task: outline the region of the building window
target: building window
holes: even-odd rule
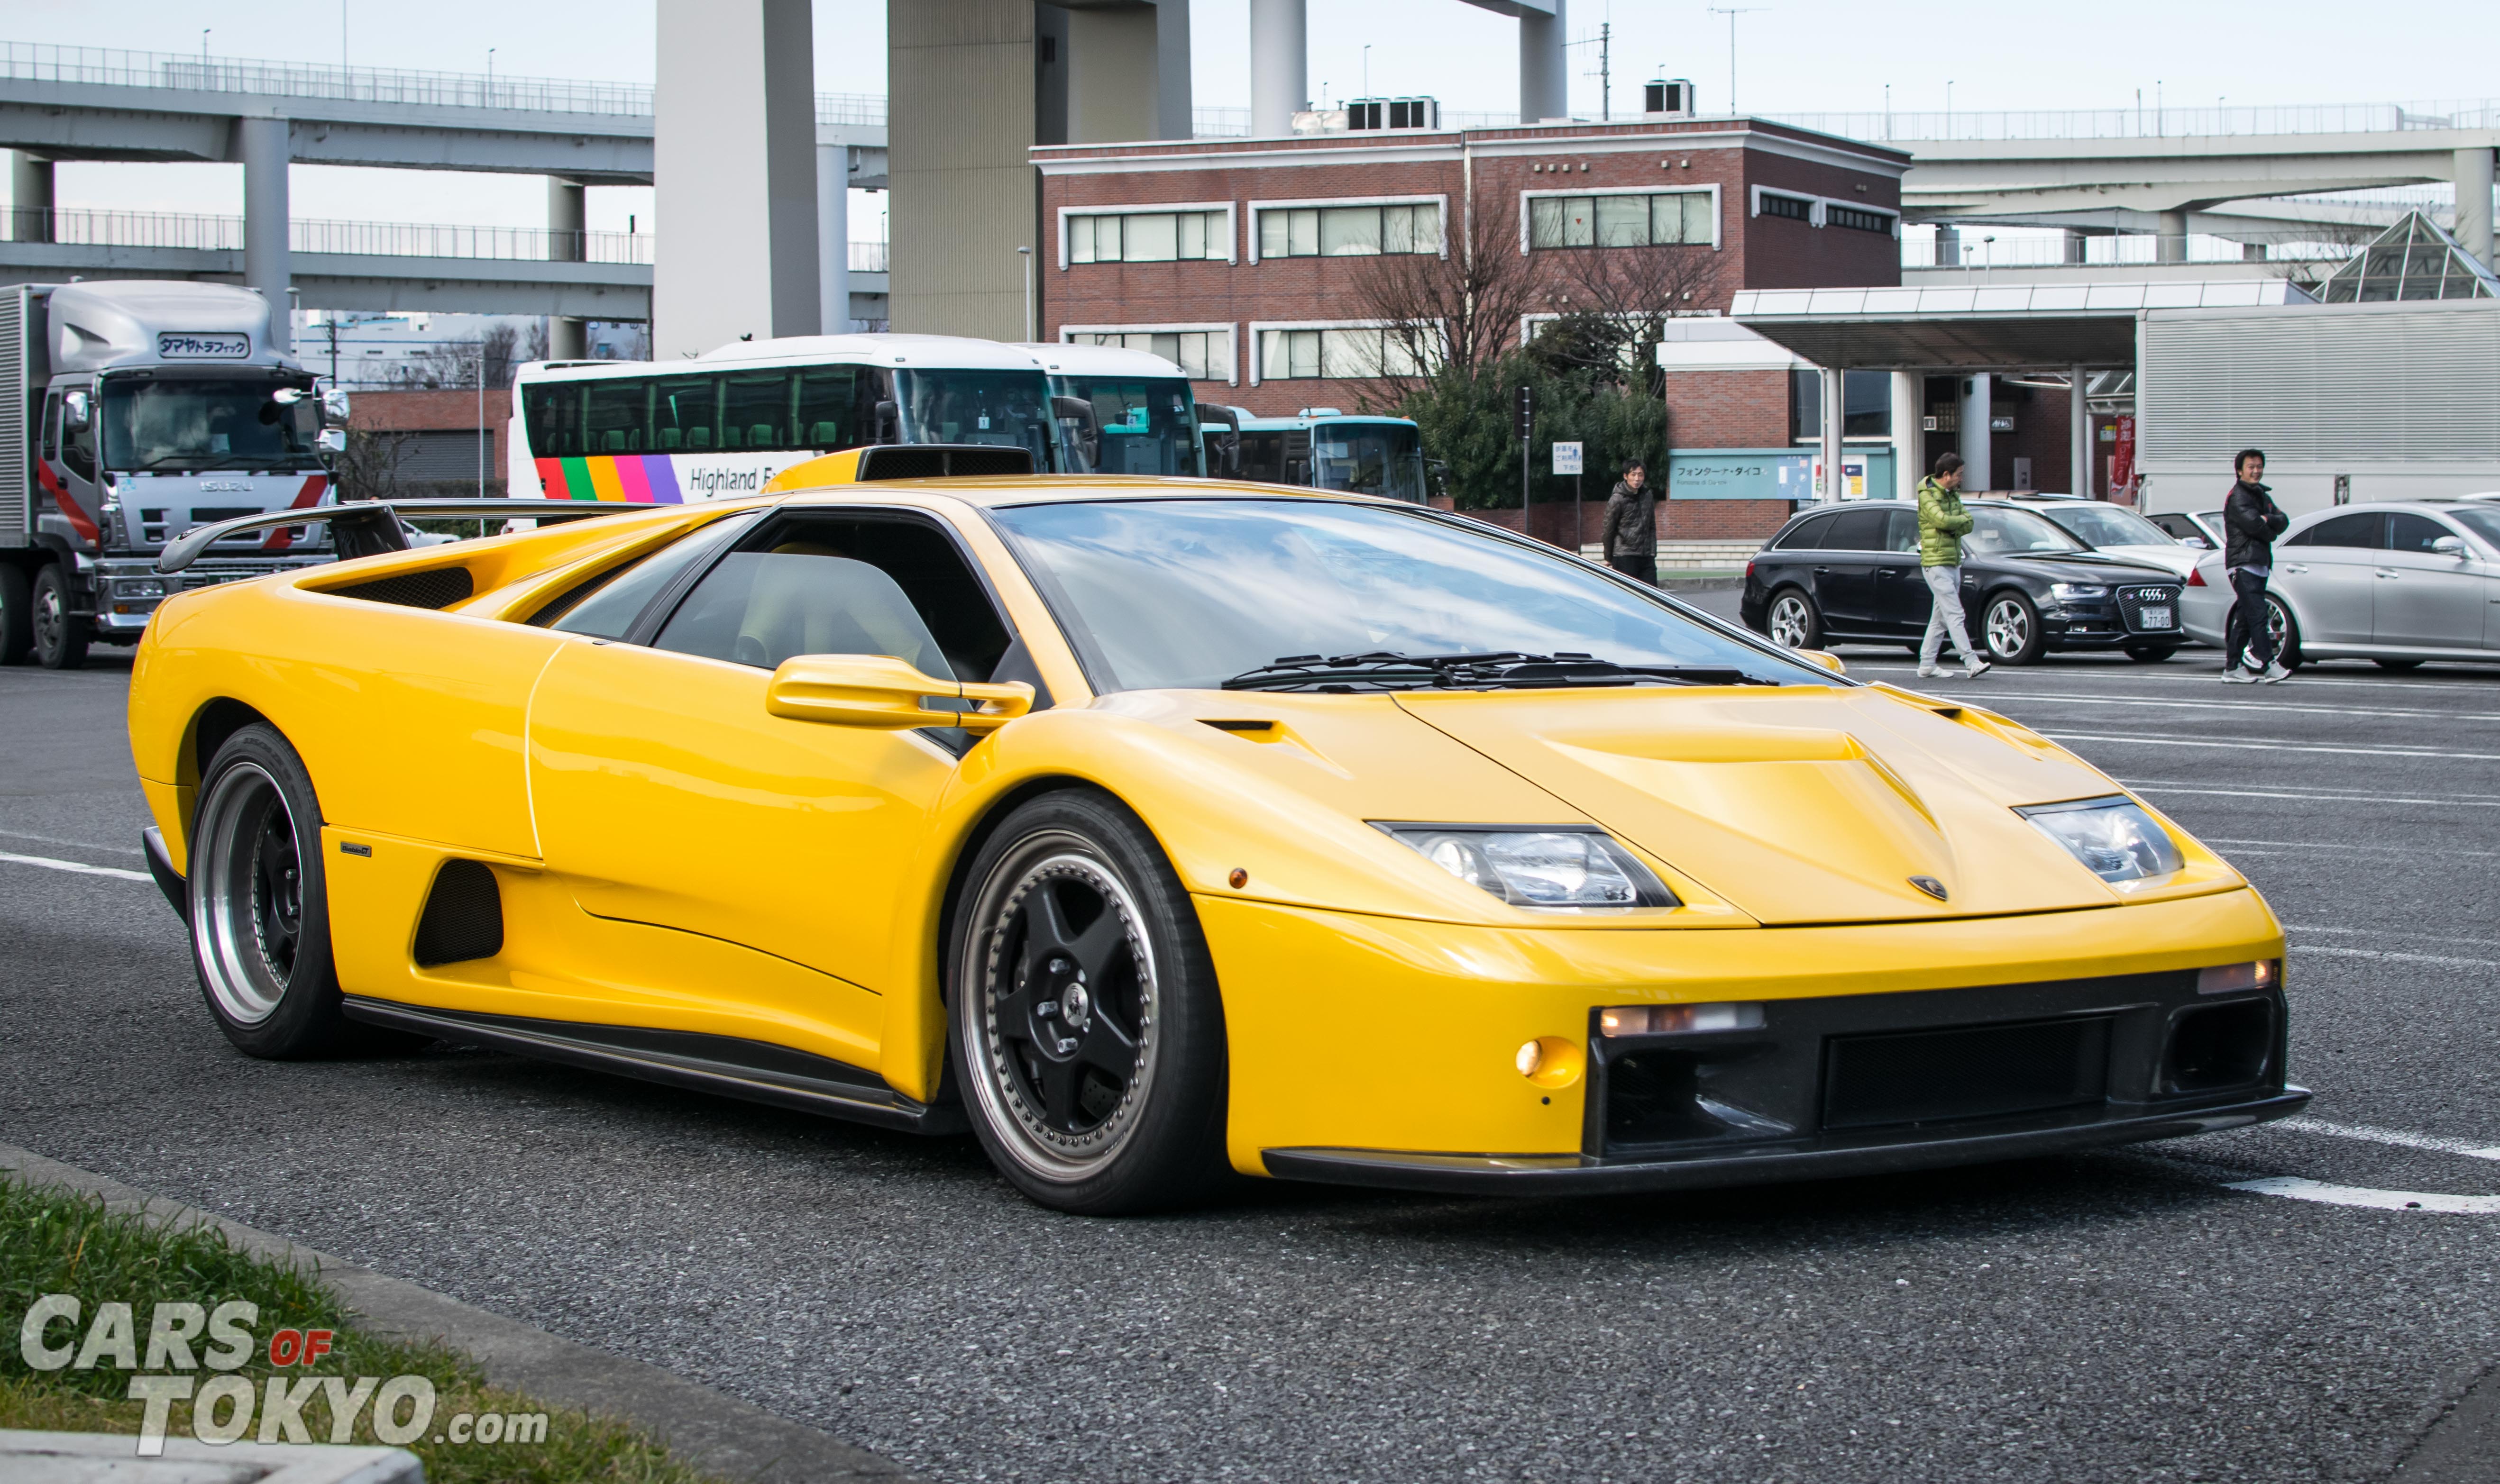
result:
[[[1885,438],[1891,436],[1891,372],[1879,371],[1849,371],[1846,374],[1843,431],[1844,438]],[[1824,378],[1822,371],[1808,369],[1793,371],[1792,436],[1796,442],[1819,443],[1822,437],[1822,401]]]
[[[1260,379],[1366,379],[1383,375],[1419,375],[1422,370],[1396,336],[1380,328],[1318,328],[1259,331]]]
[[[1232,337],[1227,331],[1148,332],[1077,332],[1067,335],[1069,343],[1112,346],[1149,352],[1177,364],[1191,380],[1234,381],[1234,377]]]
[[[1582,196],[1536,196],[1529,199],[1530,247],[1541,249],[1588,246],[1627,246],[1708,244],[1716,240],[1712,197],[1707,191],[1661,194],[1624,194]]]
[[[1813,212],[1813,202],[1809,199],[1783,195],[1765,191],[1760,195],[1760,208],[1762,214],[1810,222]]]
[[[1069,261],[1075,264],[1105,262],[1160,262],[1229,258],[1230,242],[1225,211],[1168,211],[1120,214],[1073,214],[1068,218]]]
[[[1440,208],[1435,202],[1404,205],[1263,209],[1257,212],[1261,258],[1437,253],[1440,249]]]
[[[1829,225],[1867,232],[1890,235],[1892,218],[1880,212],[1834,204],[1826,208],[1826,220]],[[1765,204],[1767,210],[1771,201],[1783,199],[1766,197]]]

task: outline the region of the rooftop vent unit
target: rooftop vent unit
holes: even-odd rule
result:
[[[1695,116],[1697,112],[1693,83],[1688,80],[1654,80],[1644,84],[1644,113],[1646,116]]]
[[[1346,127],[1350,130],[1430,130],[1438,128],[1438,107],[1435,99],[1429,97],[1352,100],[1346,106]]]

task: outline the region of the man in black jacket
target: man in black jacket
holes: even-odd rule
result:
[[[2221,677],[2225,683],[2278,683],[2290,675],[2276,654],[2267,611],[2266,589],[2272,566],[2271,542],[2286,530],[2289,518],[2271,500],[2269,488],[2263,484],[2264,455],[2257,449],[2246,449],[2235,458],[2238,479],[2224,503],[2225,564],[2236,598],[2225,630],[2226,663]]]
[[[1603,555],[1608,566],[1652,586],[1657,583],[1655,494],[1647,490],[1645,464],[1637,458],[1628,463],[1607,502],[1601,537]]]

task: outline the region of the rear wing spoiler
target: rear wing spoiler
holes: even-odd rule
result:
[[[486,498],[464,499],[358,500],[258,514],[197,528],[167,544],[155,563],[159,573],[174,574],[189,566],[214,543],[251,532],[327,523],[332,531],[341,561],[411,549],[400,524],[401,517],[498,517],[556,522],[676,506],[661,502]]]

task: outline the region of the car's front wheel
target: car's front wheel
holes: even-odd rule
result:
[[[1791,649],[1816,649],[1821,647],[1823,635],[1822,620],[1815,604],[1801,590],[1793,587],[1781,590],[1771,601],[1767,619],[1767,632],[1774,642]]]
[[[1993,661],[2009,665],[2026,665],[2038,661],[2046,645],[2037,609],[2026,596],[2013,590],[1991,597],[1984,611],[1981,642]]]
[[[1183,1204],[1223,1179],[1227,1059],[1221,1000],[1194,906],[1153,834],[1124,806],[1098,791],[1071,790],[1029,800],[1004,820],[974,857],[950,936],[948,988],[954,1053],[972,1125],[992,1162],[1017,1188],[1040,1204],[1082,1214],[1119,1214]]]

